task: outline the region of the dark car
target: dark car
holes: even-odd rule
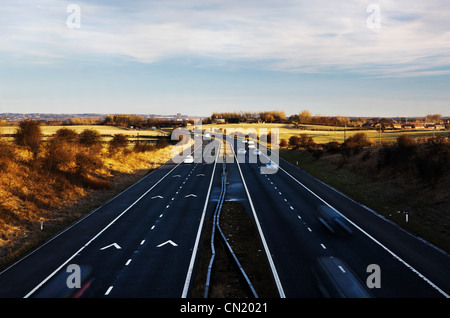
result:
[[[327,298],[370,298],[372,297],[371,293],[367,290],[357,277],[351,270],[349,266],[340,259],[332,256],[322,257],[317,259],[317,266],[313,270],[317,283],[317,285],[322,295]]]
[[[345,220],[343,216],[338,213],[337,211],[330,207],[325,205],[322,205],[317,208],[316,212],[316,216],[318,219],[330,232],[341,235],[349,235],[353,232],[351,227],[349,223]]]

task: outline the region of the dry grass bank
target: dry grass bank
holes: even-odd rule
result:
[[[142,151],[121,151],[112,155],[106,147],[96,148],[95,159],[97,167],[91,167],[88,172],[73,163],[68,162],[57,169],[50,169],[45,157],[45,151],[40,157],[35,158],[29,149],[8,142],[0,141],[0,267],[2,267],[99,205],[135,182],[171,158],[172,145],[164,148]],[[40,218],[44,219],[45,232],[40,230]],[[84,150],[78,150],[77,154],[83,154],[87,156]],[[71,145],[65,144],[66,149]]]
[[[288,149],[280,149],[280,155],[287,160],[353,198],[397,223],[403,227],[440,247],[446,251],[450,251],[450,186],[450,143],[448,142],[418,144],[414,142],[410,144],[399,144],[380,146],[372,146],[361,148],[356,151],[343,148],[326,148],[312,151]],[[405,212],[408,212],[408,222],[406,222]]]

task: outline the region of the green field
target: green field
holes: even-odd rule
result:
[[[429,130],[387,130],[381,133],[377,130],[372,129],[370,130],[363,129],[338,127],[318,125],[302,125],[303,129],[298,129],[292,124],[279,124],[260,123],[256,124],[219,124],[203,125],[202,130],[215,129],[227,129],[228,131],[232,129],[242,129],[248,132],[254,129],[258,133],[261,128],[265,128],[269,133],[271,129],[278,129],[279,136],[279,140],[284,139],[288,141],[291,136],[295,135],[306,134],[312,137],[315,143],[322,144],[334,141],[341,143],[343,143],[345,139],[357,133],[362,132],[367,134],[368,139],[375,143],[395,142],[399,136],[406,134],[413,138],[423,138],[437,136],[450,137],[450,130],[444,130],[439,131]]]

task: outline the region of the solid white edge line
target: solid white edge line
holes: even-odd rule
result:
[[[234,150],[233,145],[231,148],[233,152],[236,161],[241,177],[244,187],[246,191],[255,221],[262,241],[266,254],[270,266],[274,277],[275,282],[277,286],[279,294],[281,298],[286,298],[281,282],[276,269],[275,265],[271,256],[272,255],[269,249],[262,230],[249,192],[242,172],[240,166],[240,165]]]
[[[350,220],[336,209],[323,199],[316,194],[302,183],[290,174],[279,165],[279,169],[280,169],[304,188],[329,207],[331,208],[339,214],[355,227],[377,244],[390,254],[396,259],[417,275],[421,278],[445,297],[450,299],[450,296],[444,291],[409,264],[393,252],[388,248],[365,231],[360,227]]]
[[[213,169],[207,194],[198,229],[196,238],[193,249],[189,266],[185,281],[184,287],[182,293],[181,298],[187,298],[188,293],[191,280],[197,252],[205,217],[208,204],[212,186],[213,181],[217,163],[217,159],[221,151],[221,143],[220,148],[216,155]]]
[[[45,279],[22,298],[28,298],[47,282],[50,279],[75,257],[85,248],[113,224],[144,197],[164,179],[183,162],[177,164],[167,173],[150,188],[120,214],[105,227],[92,238],[83,246],[70,257],[61,265],[49,275]]]

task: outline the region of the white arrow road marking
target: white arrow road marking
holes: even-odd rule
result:
[[[162,200],[163,197],[159,195],[152,197],[151,199],[161,198]]]
[[[167,241],[156,246],[158,247],[158,248],[163,246],[169,243],[170,244],[173,246],[178,246],[177,244],[170,240]]]
[[[191,197],[197,197],[197,195],[193,194],[188,194],[190,195],[186,195],[185,198],[193,196]]]
[[[202,174],[197,174],[197,176],[205,176],[205,175],[201,173]]]
[[[102,248],[100,248],[100,250],[104,250],[108,248],[113,246],[117,249],[121,249],[121,247],[116,243],[112,243],[114,244],[111,244]]]
[[[181,175],[175,175],[172,177],[181,177]]]

